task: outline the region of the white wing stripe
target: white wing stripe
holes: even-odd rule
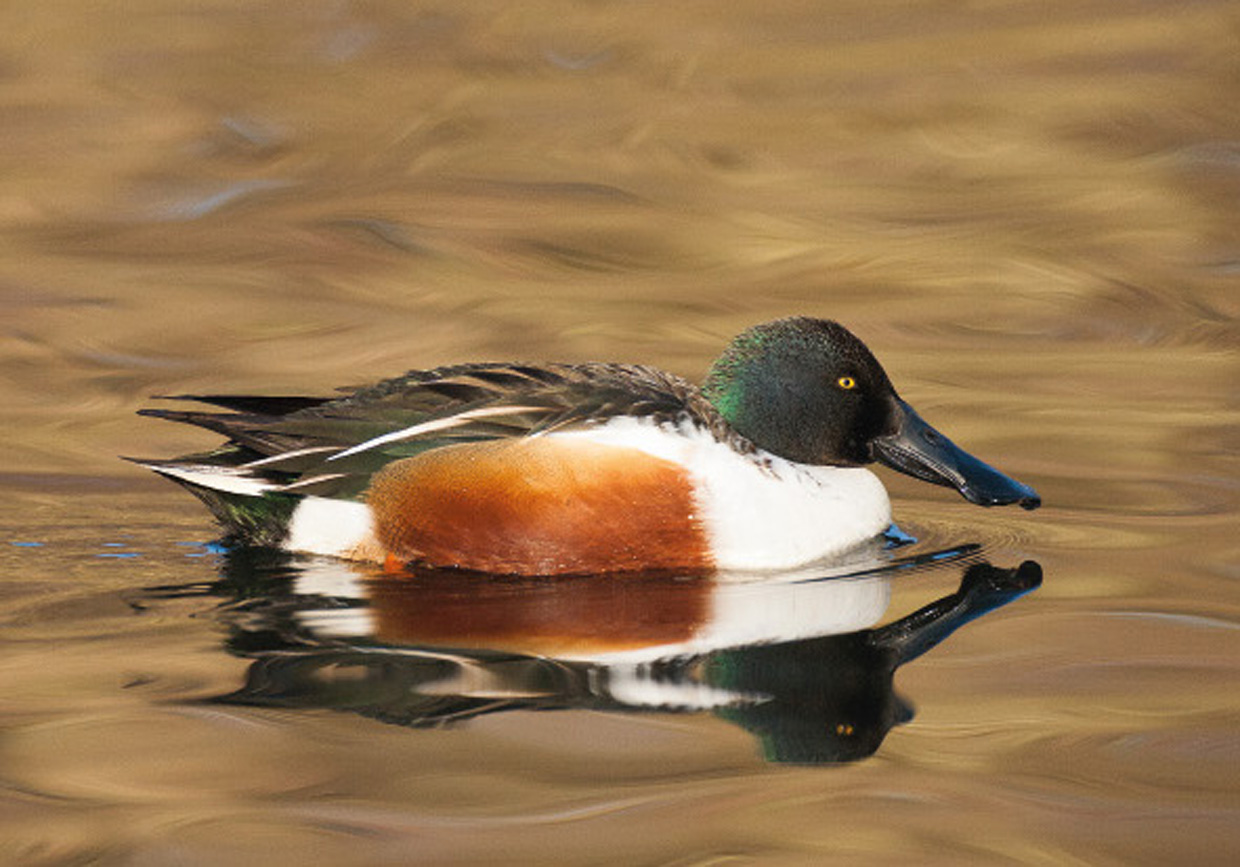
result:
[[[240,465],[243,469],[248,469],[262,467],[289,459],[325,452],[335,451],[336,446],[320,446],[318,447],[310,447],[276,454]]]
[[[301,479],[295,482],[279,487],[280,492],[296,492],[298,488],[307,487],[322,482],[345,477],[348,474],[342,473],[331,473],[329,474],[321,474]]]
[[[540,407],[518,406],[502,406],[498,407],[485,407],[467,411],[448,417],[429,421],[376,437],[339,452],[326,460],[336,460],[393,442],[412,439],[425,434],[458,426],[479,418],[517,414],[536,410]]]

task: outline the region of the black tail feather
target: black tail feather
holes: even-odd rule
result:
[[[183,394],[181,395],[156,395],[155,399],[190,401],[212,405],[242,413],[272,416],[284,416],[301,410],[316,407],[340,397],[233,395],[201,395]]]
[[[250,449],[261,455],[270,455],[292,450],[304,446],[304,438],[293,435],[288,435],[266,429],[269,425],[280,420],[283,416],[252,413],[216,413],[197,411],[154,409],[140,409],[137,415],[196,425],[228,437],[232,442]]]

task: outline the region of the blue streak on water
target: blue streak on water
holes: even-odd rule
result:
[[[257,179],[237,182],[213,193],[173,203],[164,209],[163,218],[174,221],[187,221],[200,218],[251,194],[289,186],[287,181]]]

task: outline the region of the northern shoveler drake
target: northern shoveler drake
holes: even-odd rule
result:
[[[234,538],[300,552],[398,564],[412,563],[490,573],[536,575],[653,571],[771,570],[792,568],[839,554],[881,534],[892,521],[887,491],[865,465],[877,461],[924,481],[956,488],[967,500],[982,505],[1041,505],[1037,492],[960,450],[902,401],[871,351],[842,325],[798,316],[755,326],[736,337],[711,368],[702,387],[652,367],[612,363],[549,364],[473,363],[413,372],[335,397],[182,396],[229,412],[147,409],[141,414],[193,424],[227,435],[229,442],[209,453],[143,464],[199,495]]]

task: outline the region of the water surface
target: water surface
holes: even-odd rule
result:
[[[15,863],[1229,863],[1240,841],[1240,56],[1234,3],[48,3],[5,13],[0,31],[0,859]],[[893,574],[856,618],[826,603],[798,636],[750,635],[772,648],[816,641],[831,665],[753,664],[722,656],[738,645],[696,646],[698,666],[661,670],[662,700],[634,708],[649,692],[588,689],[598,651],[416,632],[405,643],[427,665],[449,666],[403,696],[429,699],[402,717],[367,692],[374,666],[328,659],[334,679],[265,678],[262,660],[377,646],[371,633],[333,631],[303,612],[372,611],[353,578],[315,595],[296,589],[315,564],[243,562],[209,547],[215,530],[193,498],[117,458],[175,455],[210,445],[206,434],[134,416],[150,395],[193,392],[324,393],[412,368],[475,359],[648,361],[694,378],[745,325],[797,312],[840,319],[872,346],[905,398],[957,443],[1039,489],[1040,511],[976,509],[945,490],[882,471],[901,527],[921,541],[898,557],[980,546],[963,560]],[[956,593],[969,562],[1041,565],[1037,590],[987,613],[895,672],[881,737],[867,753],[823,763],[782,761],[718,692],[760,691],[723,678],[785,669],[836,675],[845,636],[865,636]],[[678,612],[702,620],[705,584],[593,588],[578,594],[497,588],[499,603],[465,610]],[[454,640],[456,659],[427,662],[426,649]],[[462,697],[502,703],[497,712],[461,712]]]

